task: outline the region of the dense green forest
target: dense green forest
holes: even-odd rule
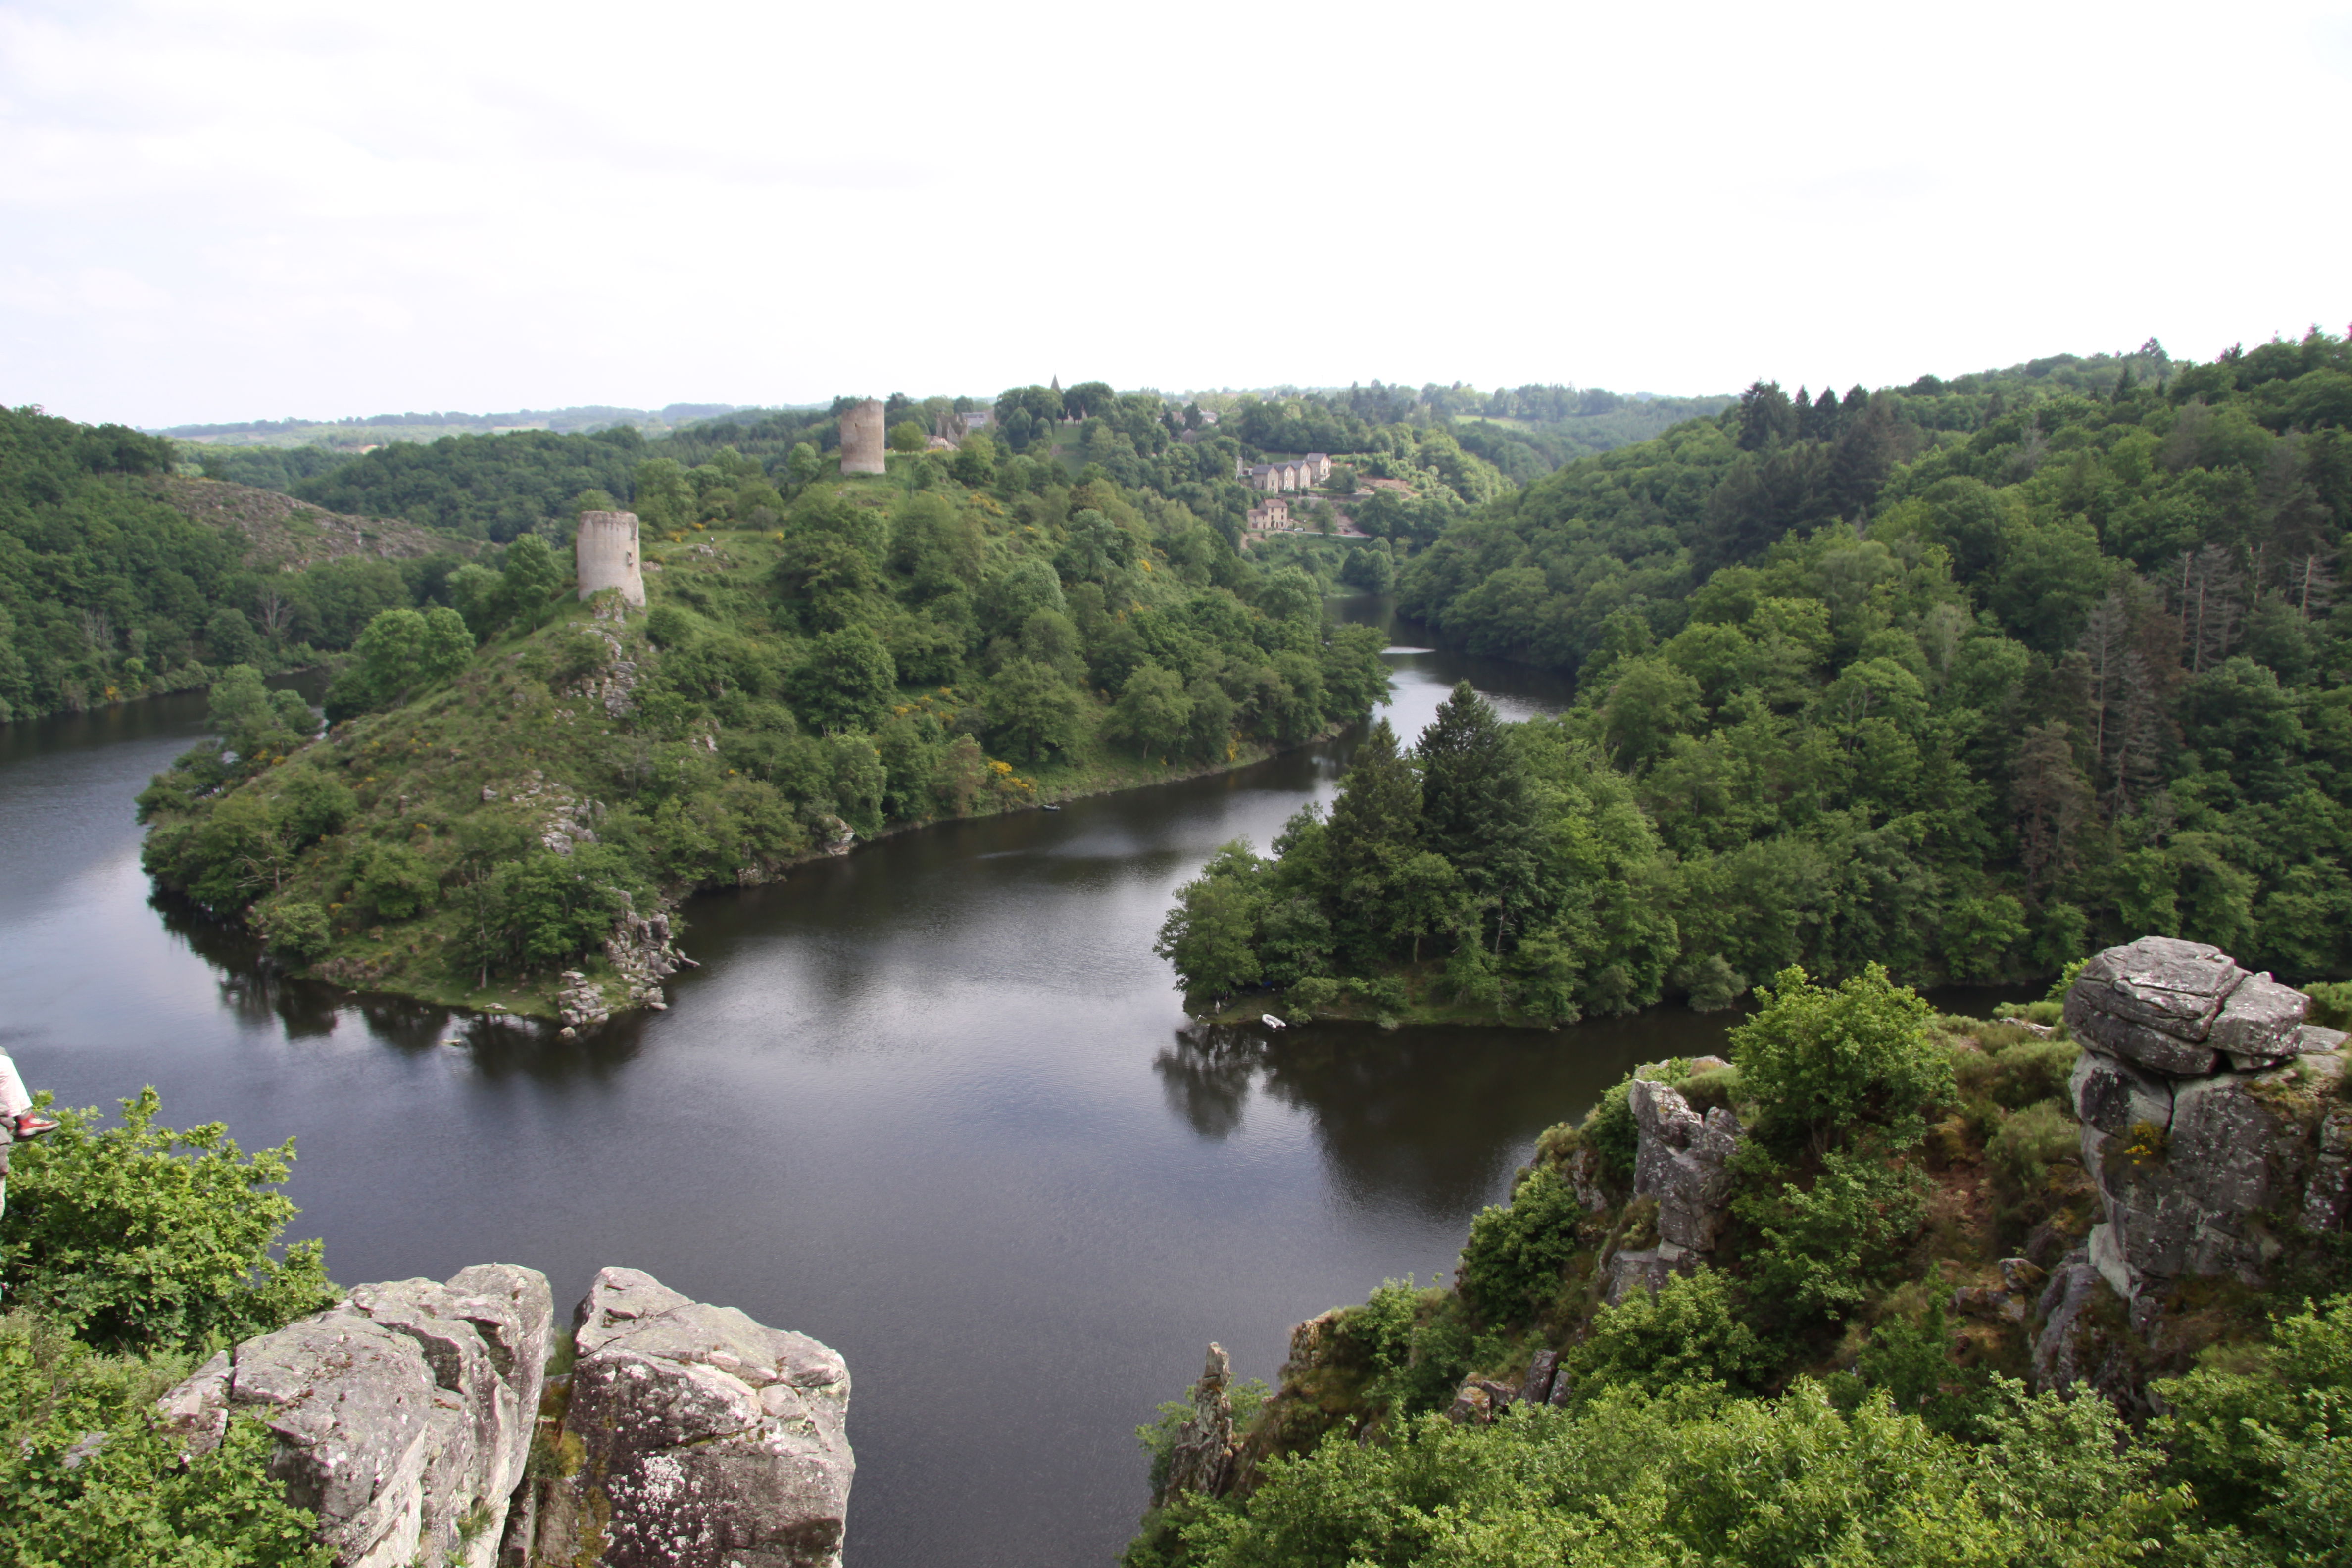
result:
[[[347,554],[288,573],[253,563],[247,539],[175,510],[149,479],[173,467],[171,444],[118,426],[89,427],[29,409],[0,410],[0,721],[208,684],[217,668],[242,661],[274,669],[315,662],[324,652],[345,648],[377,612],[435,599],[462,558],[455,552],[394,561]]]
[[[1459,384],[1413,389],[1372,384],[1339,392],[1279,391],[1234,396],[1223,425],[1152,392],[1120,394],[1100,382],[1010,389],[989,405],[970,398],[889,396],[885,426],[914,426],[926,437],[949,416],[987,406],[1003,449],[1076,471],[1092,462],[1119,484],[1175,499],[1235,539],[1251,498],[1234,477],[1234,463],[1314,450],[1351,457],[1350,476],[1405,482],[1410,490],[1382,489],[1360,521],[1368,533],[1428,542],[1470,505],[1549,472],[1570,458],[1645,437],[1695,414],[1714,414],[1727,399],[1629,398],[1598,389],[1532,385],[1486,393]],[[396,518],[499,542],[535,529],[561,531],[576,493],[593,489],[629,504],[635,463],[666,457],[691,469],[728,447],[781,477],[793,447],[805,443],[821,457],[836,449],[843,397],[825,409],[714,411],[648,438],[625,420],[595,428],[447,434],[426,441],[400,436],[431,416],[399,416],[350,425],[386,444],[361,456],[345,447],[184,445],[181,454],[212,478],[286,491],[340,512]]]
[[[2336,608],[2332,564],[2352,510],[2352,358],[2342,338],[2321,333],[2178,366],[2155,347],[2097,366],[2063,361],[1885,392],[1813,396],[1759,383],[1721,416],[1568,467],[1463,519],[1402,568],[1400,606],[1473,649],[1577,672],[1577,704],[1561,717],[1502,727],[1466,692],[1409,758],[1385,738],[1364,752],[1327,822],[1295,822],[1271,863],[1234,848],[1186,891],[1167,939],[1189,988],[1204,1003],[1251,987],[1289,988],[1310,1008],[1338,994],[1388,1011],[1404,992],[1555,1020],[1644,1006],[1671,993],[1713,1006],[1790,962],[1839,976],[1880,961],[1906,978],[1987,980],[2047,972],[2095,947],[2151,931],[2201,939],[2299,979],[2352,973],[2352,818],[2344,804],[2352,760],[2352,606]],[[1447,782],[1467,757],[1480,773],[1467,795]]]
[[[346,984],[547,1011],[566,963],[621,1005],[634,983],[601,946],[628,911],[651,912],[696,886],[769,879],[792,861],[905,823],[992,811],[1260,756],[1363,717],[1388,690],[1380,633],[1326,622],[1318,582],[1297,566],[1259,567],[1178,501],[1019,454],[1002,458],[983,436],[950,453],[894,455],[889,476],[842,480],[798,426],[734,430],[748,446],[782,448],[777,473],[732,443],[686,468],[677,457],[643,457],[625,478],[643,524],[649,612],[574,603],[568,562],[536,532],[516,538],[499,568],[468,563],[446,579],[446,605],[390,608],[369,623],[327,694],[328,738],[302,703],[235,668],[213,689],[215,724],[226,747],[194,750],[144,795],[145,863],[163,883],[219,916],[249,920],[281,954]]]
[[[1213,1484],[1170,1490],[1171,1461],[1193,1405],[1171,1402],[1139,1435],[1154,1457],[1154,1503],[1125,1559],[1128,1568],[1306,1568],[1330,1563],[1750,1567],[1779,1564],[2204,1564],[2284,1568],[2348,1563],[2343,1506],[2352,1490],[2352,1256],[2341,1234],[2280,1219],[2267,1282],[2185,1280],[2155,1330],[2136,1334],[2112,1296],[2084,1320],[2098,1389],[2056,1388],[2034,1358],[2042,1272],[2099,1216],[2066,1087],[2079,1047],[2051,1029],[2057,1004],[2034,1005],[2040,1022],[1944,1016],[1874,967],[1832,989],[1783,971],[1721,1058],[1651,1063],[1637,1073],[1741,1130],[1709,1263],[1610,1297],[1608,1256],[1654,1246],[1663,1225],[1660,1197],[1635,1195],[1636,1156],[1651,1161],[1624,1079],[1581,1121],[1546,1131],[1507,1202],[1476,1216],[1450,1286],[1396,1281],[1299,1328],[1278,1387],[1236,1390],[1234,1461]],[[2314,1071],[2265,1089],[2306,1130],[2343,1105],[2346,1079]],[[2352,988],[2333,986],[2317,1015],[2344,1024]]]

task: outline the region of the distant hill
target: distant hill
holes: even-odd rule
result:
[[[623,425],[632,425],[648,436],[657,436],[697,421],[737,412],[741,405],[675,403],[656,411],[598,405],[478,415],[452,412],[386,414],[334,420],[282,419],[219,424],[194,424],[149,429],[147,433],[208,446],[284,447],[320,447],[350,453],[394,441],[428,442],[445,436],[541,429],[570,434],[587,433]]]

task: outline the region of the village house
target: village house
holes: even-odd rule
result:
[[[1308,453],[1303,458],[1250,466],[1237,459],[1235,477],[1254,489],[1269,494],[1301,491],[1328,480],[1332,462],[1326,453]]]
[[[960,447],[966,437],[973,432],[993,427],[992,411],[976,409],[968,412],[941,414],[935,421],[933,432],[927,446],[931,450],[953,449]]]
[[[1245,515],[1246,528],[1253,532],[1264,532],[1287,529],[1290,524],[1288,503],[1278,496],[1269,496],[1260,506],[1250,509]]]

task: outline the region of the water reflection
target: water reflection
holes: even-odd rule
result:
[[[1330,798],[1354,735],[1219,776],[894,836],[767,887],[698,896],[686,908],[685,948],[706,965],[676,977],[667,1013],[625,1016],[569,1041],[524,1020],[467,1016],[288,979],[243,935],[156,899],[139,872],[131,802],[149,775],[202,736],[200,693],[41,725],[0,726],[0,1029],[41,1084],[79,1106],[158,1085],[173,1125],[226,1119],[248,1147],[299,1138],[297,1236],[322,1235],[339,1279],[438,1276],[492,1257],[543,1267],[567,1302],[604,1264],[646,1267],[682,1289],[828,1339],[857,1369],[851,1433],[861,1460],[852,1556],[862,1566],[1107,1562],[1132,1528],[1143,1478],[1129,1431],[1197,1372],[1202,1343],[1221,1339],[1247,1376],[1273,1373],[1292,1322],[1446,1258],[1544,1124],[1581,1111],[1600,1085],[1675,1033],[1671,1016],[1548,1034],[1316,1025],[1277,1039],[1187,1034],[1170,971],[1150,950],[1174,887],[1229,838],[1266,846],[1300,805]],[[1392,721],[1409,741],[1465,674],[1514,716],[1559,705],[1565,687],[1537,671],[1401,650]],[[1337,613],[1385,626],[1385,605],[1357,601]]]

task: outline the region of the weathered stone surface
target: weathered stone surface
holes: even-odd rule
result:
[[[839,471],[845,476],[855,474],[884,474],[887,470],[885,453],[885,406],[879,400],[866,399],[844,411],[839,419]]]
[[[2309,1010],[2310,999],[2305,994],[2275,982],[2267,972],[2242,980],[2230,994],[2203,1042],[2220,1050],[2255,1056],[2294,1055],[2294,1037]]]
[[[2103,998],[2078,981],[2066,998],[2063,1016],[2074,1038],[2084,1046],[2159,1072],[2189,1077],[2211,1071],[2216,1064],[2216,1054],[2210,1047],[2184,1040],[2152,1026],[2102,1010],[2097,1004]]]
[[[1658,1203],[1658,1236],[1668,1247],[1703,1252],[1712,1247],[1723,1223],[1731,1181],[1728,1162],[1738,1144],[1741,1128],[1730,1111],[1718,1107],[1699,1117],[1679,1092],[1663,1084],[1637,1078],[1631,1086],[1630,1101],[1638,1133],[1634,1192]]]
[[[1542,1349],[1535,1353],[1519,1394],[1520,1402],[1531,1405],[1544,1404],[1549,1400],[1559,1360],[1558,1352]]]
[[[2172,1113],[2171,1080],[2138,1069],[2114,1057],[2085,1051],[2079,1056],[2070,1079],[2071,1098],[2079,1120],[2110,1135],[2123,1135],[2134,1123],[2149,1123],[2160,1130],[2168,1129]]]
[[[1489,1379],[1471,1378],[1461,1386],[1454,1400],[1445,1412],[1446,1418],[1459,1425],[1486,1425],[1497,1418],[1517,1398],[1517,1392]]]
[[[2151,1026],[2190,1042],[2203,1041],[2222,1004],[2246,975],[2229,955],[2210,945],[2150,935],[2095,955],[2079,973],[2074,989],[2097,994],[2099,1011]]]
[[[251,1409],[268,1423],[278,1441],[271,1468],[292,1501],[319,1513],[320,1535],[346,1568],[404,1568],[412,1563],[486,1568],[497,1549],[509,1500],[524,1469],[551,1328],[551,1303],[545,1278],[529,1268],[493,1264],[467,1269],[446,1284],[416,1279],[359,1287],[345,1303],[221,1353],[158,1404],[163,1419],[194,1449],[216,1444],[233,1410]]]
[[[2343,1228],[2352,1212],[2352,1106],[2338,1106],[2326,1113],[2320,1126],[2313,1173],[2306,1186],[2305,1203],[2298,1219],[2306,1230],[2320,1232]]]
[[[2051,1274],[2038,1307],[2043,1325],[2033,1347],[2034,1382],[2040,1388],[2054,1390],[2084,1384],[2114,1397],[2127,1397],[2132,1374],[2128,1361],[2103,1321],[2120,1315],[2109,1285],[2083,1248],[2070,1253]]]
[[[1687,1275],[1694,1271],[1699,1260],[1696,1252],[1663,1241],[1654,1247],[1631,1250],[1622,1249],[1611,1253],[1604,1267],[1604,1301],[1612,1306],[1620,1302],[1636,1287],[1654,1291],[1677,1273]]]
[[[1166,1483],[1157,1501],[1188,1491],[1210,1497],[1222,1496],[1231,1485],[1236,1460],[1236,1437],[1228,1389],[1231,1385],[1230,1358],[1218,1343],[1209,1344],[1203,1373],[1192,1391],[1193,1412],[1178,1432],[1171,1451]]]
[[[844,1433],[851,1380],[840,1355],[807,1336],[764,1327],[737,1310],[698,1304],[638,1270],[603,1269],[575,1316],[576,1360],[560,1438],[582,1461],[540,1499],[538,1560],[620,1568],[835,1568],[839,1562],[855,1460]]]

